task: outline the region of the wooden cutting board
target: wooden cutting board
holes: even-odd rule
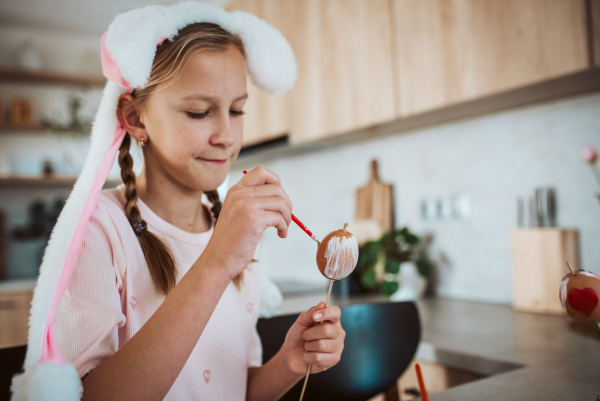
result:
[[[390,232],[393,227],[393,196],[392,185],[381,183],[379,179],[378,166],[377,160],[371,161],[371,173],[369,181],[366,185],[358,189],[356,195],[356,213],[355,217],[357,221],[373,219],[379,222],[384,233]]]

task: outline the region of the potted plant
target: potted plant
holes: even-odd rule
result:
[[[424,241],[405,227],[385,234],[377,240],[365,243],[359,250],[359,258],[356,270],[358,274],[360,285],[367,290],[380,293],[385,296],[390,297],[398,292],[404,284],[409,285],[415,285],[415,281],[406,276],[402,281],[402,269],[411,270],[421,278],[422,284],[420,289],[409,289],[414,293],[422,293],[432,268],[426,250]]]

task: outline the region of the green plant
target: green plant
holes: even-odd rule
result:
[[[399,287],[398,277],[400,270],[401,263],[408,261],[414,261],[419,274],[426,278],[430,275],[431,267],[426,250],[420,238],[405,227],[385,234],[377,240],[368,242],[361,246],[359,250],[359,258],[356,270],[358,271],[360,284],[366,289],[379,292],[386,296],[392,295]]]

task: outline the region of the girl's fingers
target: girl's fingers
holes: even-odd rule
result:
[[[302,335],[302,339],[305,341],[312,341],[324,339],[345,339],[345,332],[339,323],[333,324],[327,322],[322,324],[317,324],[314,326],[305,330]]]
[[[325,353],[311,352],[307,352],[303,354],[303,359],[306,363],[318,366],[321,370],[326,370],[336,365],[339,361],[341,357],[341,353]]]
[[[325,305],[325,303],[324,302],[320,302],[317,306],[311,308],[301,314],[298,318],[296,322],[301,325],[305,327],[311,327],[313,326],[315,322],[313,316],[313,314],[315,311],[324,309]]]
[[[248,186],[244,189],[249,197],[280,197],[285,201],[291,211],[293,206],[287,194],[281,185],[277,184],[267,184],[263,185]]]
[[[311,341],[305,343],[305,350],[309,352],[326,353],[334,353],[343,350],[343,341],[340,339],[321,339],[319,340]]]
[[[245,174],[240,181],[242,183],[245,185],[253,185],[276,184],[280,184],[280,178],[274,173],[263,166],[259,166]]]
[[[315,322],[319,322],[328,321],[331,323],[337,323],[341,316],[341,311],[339,307],[335,305],[313,312],[312,317]]]
[[[256,208],[263,211],[279,213],[284,219],[286,223],[286,228],[291,222],[291,211],[288,206],[286,202],[282,199],[278,197],[263,197],[259,198],[255,198],[253,202],[254,202]]]
[[[258,210],[257,212],[264,223],[265,222],[267,227],[274,227],[277,229],[279,237],[283,238],[287,237],[287,233],[289,224],[283,217],[279,212],[266,211],[262,210]]]

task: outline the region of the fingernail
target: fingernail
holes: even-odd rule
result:
[[[323,314],[320,312],[318,312],[313,315],[313,316],[315,320],[318,320],[322,318]]]

